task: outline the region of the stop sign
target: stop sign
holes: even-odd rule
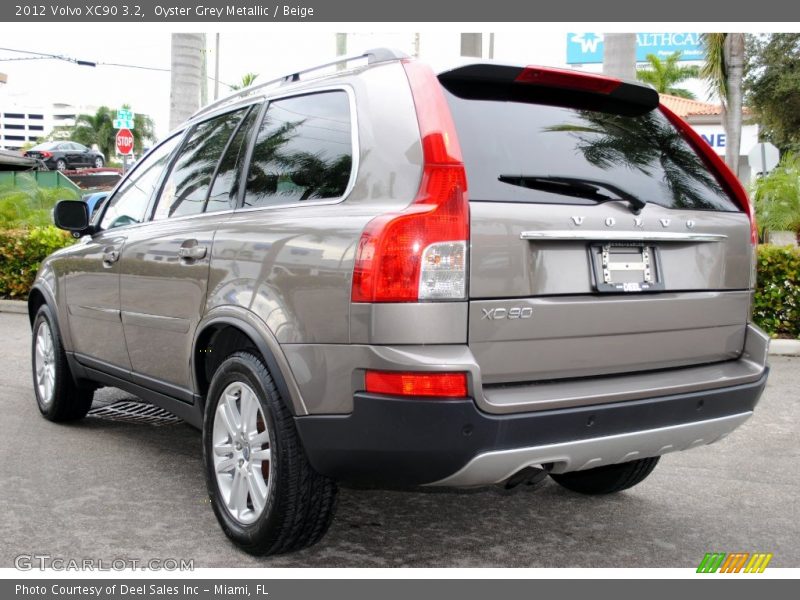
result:
[[[133,149],[134,140],[132,132],[128,129],[120,129],[116,135],[116,146],[117,152],[121,155],[130,155]]]

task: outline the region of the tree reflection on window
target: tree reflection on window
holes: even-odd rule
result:
[[[656,110],[633,118],[621,115],[582,110],[570,113],[579,121],[546,127],[545,131],[571,134],[577,141],[574,147],[583,154],[586,161],[596,167],[605,170],[615,170],[621,167],[647,175],[659,177],[661,183],[669,189],[673,198],[671,205],[676,208],[692,209],[696,208],[707,209],[709,204],[709,191],[724,198],[725,194],[719,183],[677,130]],[[659,193],[656,187],[652,193]],[[642,199],[652,201],[653,197]]]
[[[344,194],[351,176],[352,164],[352,148],[349,102],[346,92],[327,92],[278,100],[270,104],[258,134],[248,177],[244,204],[248,207],[297,203],[309,200],[341,198]]]

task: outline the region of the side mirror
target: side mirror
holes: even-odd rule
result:
[[[54,208],[53,215],[54,223],[58,228],[70,231],[75,238],[79,237],[89,232],[89,212],[87,204],[81,200],[62,200],[57,202]]]

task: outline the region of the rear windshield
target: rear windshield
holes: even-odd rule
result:
[[[463,99],[445,90],[457,130],[467,172],[470,200],[482,201],[576,204],[590,204],[624,195],[670,208],[728,211],[740,210],[682,136],[658,110],[634,116],[557,106],[509,101]]]

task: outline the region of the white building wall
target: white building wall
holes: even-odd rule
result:
[[[98,108],[91,106],[74,106],[62,103],[55,103],[47,106],[17,105],[12,104],[0,106],[0,149],[11,150],[18,150],[26,143],[32,143],[50,134],[55,127],[60,126],[72,127],[75,123],[75,119],[78,114],[94,114]]]

